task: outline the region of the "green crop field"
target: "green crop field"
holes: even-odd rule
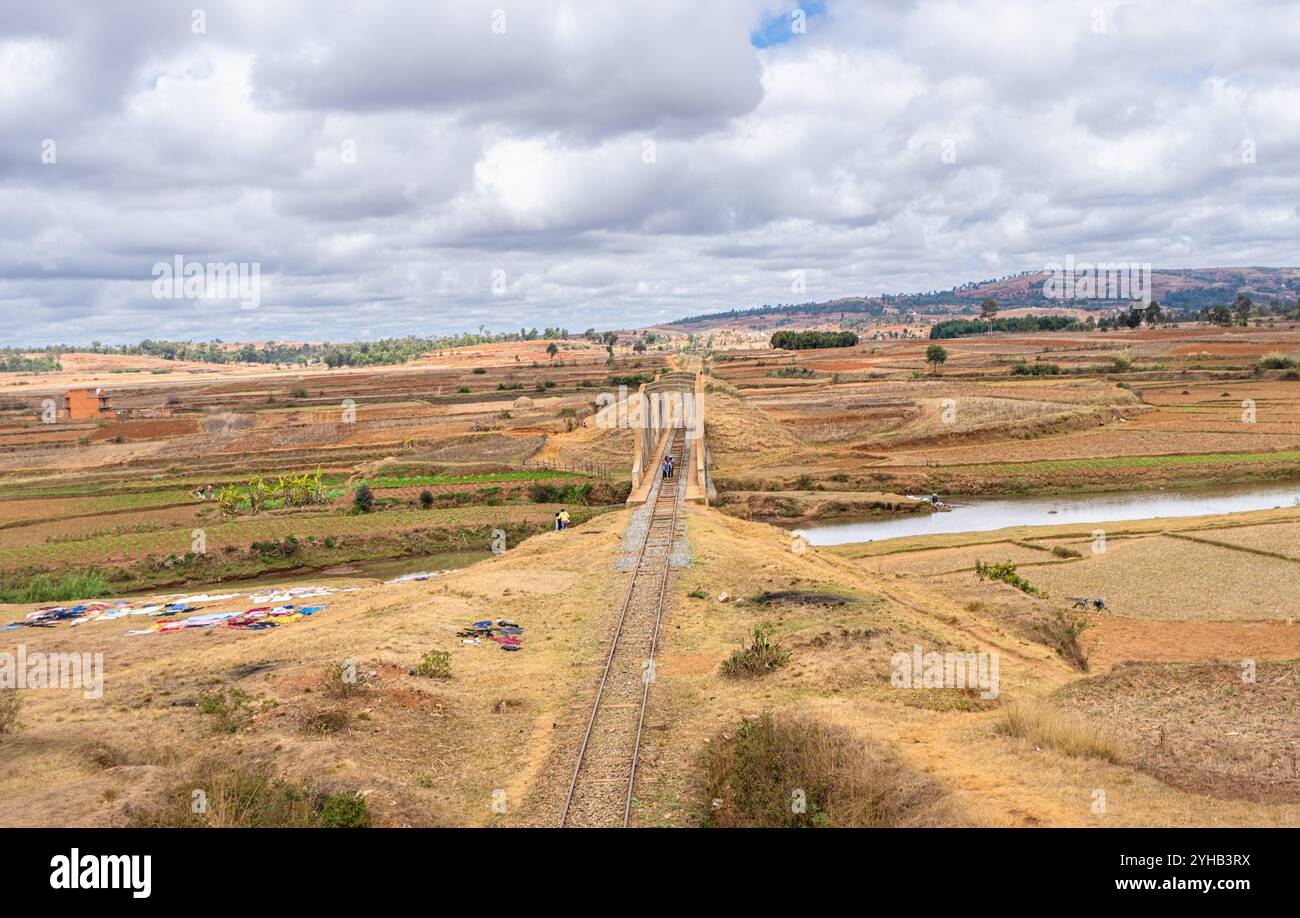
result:
[[[1021,463],[1001,463],[985,465],[958,465],[940,467],[952,471],[976,473],[1013,474],[1028,474],[1069,470],[1103,471],[1112,469],[1172,467],[1183,466],[1270,462],[1300,462],[1300,449],[1261,453],[1229,453],[1141,456],[1126,456],[1032,461]]]
[[[237,519],[202,527],[209,553],[228,547],[247,548],[251,543],[272,541],[293,535],[301,539],[366,538],[415,529],[503,527],[520,523],[548,523],[561,505],[527,504],[521,505],[451,507],[436,509],[399,509],[363,514],[330,512],[314,515]],[[157,531],[94,536],[81,540],[0,548],[0,568],[30,567],[54,568],[186,553],[192,549],[193,531],[190,527]],[[585,508],[590,511],[601,512],[596,508]]]
[[[523,471],[456,476],[442,475],[378,478],[366,482],[371,488],[391,488],[504,482],[583,478],[590,477],[579,473],[544,470],[527,470]]]

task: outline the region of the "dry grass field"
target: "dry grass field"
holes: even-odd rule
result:
[[[430,581],[362,588],[313,600],[327,607],[307,620],[266,633],[215,630],[130,636],[140,618],[29,630],[22,635],[30,650],[103,651],[107,684],[103,699],[86,700],[76,691],[27,692],[14,734],[0,736],[0,823],[117,825],[168,820],[176,793],[225,770],[271,766],[279,776],[337,793],[361,792],[376,825],[551,825],[558,790],[602,661],[623,579],[613,573],[626,514],[614,512],[569,531],[539,535],[503,556]],[[1030,615],[995,589],[983,605],[917,578],[871,573],[860,562],[829,552],[794,553],[780,530],[700,510],[689,516],[692,567],[676,576],[633,820],[639,825],[695,825],[710,818],[701,762],[712,742],[766,711],[800,712],[887,757],[891,785],[925,788],[926,810],[947,825],[1296,825],[1300,802],[1277,757],[1293,731],[1294,690],[1283,665],[1260,665],[1267,705],[1239,724],[1227,699],[1213,710],[1213,724],[1233,723],[1274,753],[1271,775],[1248,793],[1227,787],[1233,769],[1215,756],[1250,741],[1211,736],[1211,723],[1188,729],[1181,712],[1224,683],[1223,666],[1161,684],[1160,707],[1141,707],[1148,691],[1131,694],[1133,727],[1106,719],[1121,752],[1114,761],[1079,752],[1103,741],[1048,747],[1002,732],[1006,705],[1030,700],[1060,706],[1077,697],[1076,716],[1087,718],[1129,678],[1154,688],[1165,670],[1116,670],[1123,678],[1082,675],[1036,632],[1016,626]],[[966,690],[896,688],[890,684],[890,656],[919,643],[929,648],[998,651],[1002,658],[1000,696],[990,700]],[[792,656],[787,666],[759,680],[735,680],[721,674],[720,663],[763,621]],[[456,630],[486,617],[514,619],[524,628],[522,653],[460,643]],[[1141,745],[1162,724],[1181,765],[1174,775]],[[450,678],[430,678],[409,673],[431,648],[449,652]],[[329,674],[340,661],[355,660],[362,684],[344,694]],[[1110,788],[1111,809],[1102,817],[1090,810],[1094,787]]]

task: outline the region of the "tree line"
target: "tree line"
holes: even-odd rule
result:
[[[145,339],[136,344],[108,345],[96,341],[88,345],[49,345],[43,348],[44,357],[27,358],[19,348],[0,351],[0,365],[6,371],[59,370],[58,356],[63,353],[90,353],[221,364],[245,363],[305,366],[311,364],[322,363],[332,368],[401,364],[441,349],[509,341],[568,340],[568,329],[548,328],[543,331],[522,329],[518,332],[490,333],[480,328],[480,332],[434,337],[410,336],[340,344],[276,342],[232,346],[221,341],[199,342]]]
[[[41,372],[58,371],[63,368],[57,359],[57,355],[45,354],[34,357],[30,357],[15,349],[6,348],[0,351],[0,372]]]
[[[843,347],[856,346],[859,342],[859,336],[851,332],[789,331],[778,331],[771,336],[770,343],[773,348],[789,350]]]
[[[948,339],[983,334],[993,331],[1018,332],[1059,331],[1065,330],[1074,331],[1085,330],[1088,326],[1069,316],[1046,315],[1042,316],[1009,317],[998,319],[955,319],[942,321],[932,326],[929,335],[931,339]]]

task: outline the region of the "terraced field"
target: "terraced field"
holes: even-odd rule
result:
[[[1300,328],[1290,323],[1274,329],[1222,329],[1196,325],[1134,332],[983,336],[942,341],[949,357],[938,372],[926,365],[924,341],[871,342],[855,348],[788,352],[737,351],[720,355],[712,362],[712,376],[745,405],[736,413],[737,434],[771,420],[787,431],[780,443],[758,440],[746,448],[716,450],[717,478],[741,490],[800,488],[985,494],[1129,489],[1300,477],[1300,374],[1259,368],[1255,362],[1262,353],[1300,354]],[[1013,373],[1019,363],[1051,369],[1043,375]]]
[[[313,566],[458,546],[470,539],[482,550],[496,528],[518,538],[547,527],[562,505],[579,521],[625,497],[630,450],[588,450],[543,468],[529,459],[591,416],[607,380],[654,372],[668,363],[665,355],[621,348],[612,367],[603,345],[564,341],[553,358],[544,342],[490,346],[437,355],[402,367],[295,371],[179,367],[175,374],[117,372],[102,380],[121,416],[97,421],[36,423],[43,398],[61,399],[64,381],[95,373],[93,361],[71,372],[0,381],[6,397],[0,412],[0,572],[8,581],[104,566],[122,584],[167,577],[212,576],[212,558],[222,560],[231,575],[254,576],[259,562]],[[275,496],[263,499],[255,514],[245,493],[250,481],[310,473],[319,468],[321,487],[315,506],[288,507]],[[232,515],[193,494],[211,485],[215,494],[230,485],[238,494]],[[376,501],[371,513],[353,510],[353,492],[365,482]],[[183,560],[199,546],[208,556],[204,565]],[[294,539],[298,547],[264,548]]]

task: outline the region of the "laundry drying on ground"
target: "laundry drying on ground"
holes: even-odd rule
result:
[[[424,581],[456,572],[459,569],[446,569],[448,570],[421,572],[406,574],[390,580],[384,581],[385,585],[390,585],[413,581],[421,582]]]
[[[508,619],[493,620],[488,619],[473,623],[469,626],[457,632],[457,636],[462,638],[462,644],[479,645],[485,640],[497,643],[502,650],[515,652],[523,649],[522,640],[524,629],[515,622]]]
[[[252,631],[268,630],[297,622],[324,609],[325,605],[296,608],[292,603],[278,607],[257,607],[248,610],[203,614],[184,619],[175,619],[159,621],[147,629],[127,632],[128,635],[167,633],[184,630],[219,627]]]
[[[42,628],[54,627],[58,622],[67,622],[71,627],[92,621],[110,621],[130,616],[143,615],[164,617],[199,611],[245,596],[254,607],[276,607],[292,601],[329,596],[339,593],[357,591],[357,587],[340,588],[306,585],[296,587],[263,589],[259,591],[211,595],[207,594],[188,595],[182,594],[161,595],[138,601],[122,600],[104,600],[80,603],[72,606],[55,606],[42,608],[27,614],[24,619],[0,626],[0,631],[9,631],[25,627]]]

